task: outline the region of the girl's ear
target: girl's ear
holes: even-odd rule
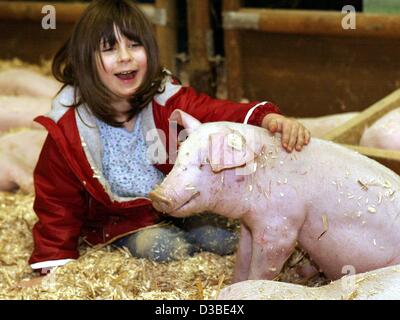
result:
[[[187,130],[188,134],[197,129],[201,124],[201,122],[187,113],[181,110],[177,109],[172,112],[172,113],[169,119],[170,123],[171,122],[175,121],[176,122]]]

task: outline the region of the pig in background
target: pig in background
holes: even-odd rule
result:
[[[234,284],[223,288],[217,298],[219,300],[368,300],[400,300],[400,266],[391,266],[361,274],[345,276],[341,279],[324,286],[312,288],[304,286],[273,281],[261,280],[249,280]]]
[[[174,168],[159,187],[149,194],[156,210],[179,218],[201,212],[210,211],[229,218],[241,220],[241,236],[236,260],[234,282],[255,279],[275,279],[298,242],[329,279],[339,279],[343,274],[343,268],[349,265],[354,267],[357,273],[364,272],[400,263],[400,197],[400,177],[375,161],[331,142],[315,139],[301,152],[288,154],[281,146],[279,137],[274,137],[266,130],[254,126],[225,122],[218,122],[202,124],[188,114],[178,110],[171,117],[190,131],[188,139],[181,145]]]
[[[400,108],[396,108],[384,116],[379,119],[368,128],[364,132],[360,140],[360,145],[367,147],[384,149],[395,150],[400,150]]]
[[[320,117],[308,118],[297,118],[298,121],[303,124],[306,128],[310,130],[312,137],[321,138],[326,134],[336,128],[340,126],[356,116],[359,115],[359,112],[346,112],[348,113],[343,113],[325,116]]]
[[[42,127],[34,123],[33,119],[39,115],[49,112],[51,108],[51,101],[62,85],[55,80],[32,70],[21,68],[10,68],[5,70],[0,71],[0,132],[5,132],[11,129],[18,128],[29,128],[42,129]]]
[[[33,184],[33,170],[36,165],[37,160],[46,135],[46,133],[41,126],[33,122],[34,118],[50,111],[51,107],[51,98],[56,94],[60,87],[58,82],[37,72],[28,69],[20,68],[9,68],[0,72],[0,187],[0,191],[14,191],[19,188],[24,192],[28,193],[34,191]],[[29,128],[23,130],[20,128]]]
[[[51,99],[46,97],[10,96],[0,96],[0,191],[16,191],[19,187],[24,193],[34,192],[33,181],[33,171],[35,167],[43,144],[47,133],[42,127],[32,120],[39,115],[47,113],[50,109],[51,103]]]
[[[5,134],[0,137],[0,191],[7,191],[12,192],[19,188],[22,191],[26,193],[31,193],[34,191],[33,182],[33,171],[35,167],[43,144],[47,133],[45,130],[39,130],[27,129],[16,132]]]
[[[24,128],[43,129],[43,127],[33,121],[37,116],[45,114],[49,112],[51,108],[51,99],[46,97],[15,96],[0,96],[0,133],[9,131],[9,130],[17,128]]]
[[[46,97],[50,98],[54,97],[61,87],[60,83],[53,79],[31,70],[23,68],[11,68],[1,71],[0,72],[0,95],[13,96],[18,96],[22,95],[34,97]]]

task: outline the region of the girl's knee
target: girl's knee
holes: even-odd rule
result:
[[[187,234],[186,236],[189,242],[193,243],[201,250],[212,252],[221,255],[226,255],[234,253],[236,250],[238,242],[238,231],[236,224],[224,218],[218,217],[214,215],[206,214],[207,215],[195,217],[192,221],[188,221]]]
[[[166,226],[164,227],[156,227],[139,231],[127,238],[125,245],[130,251],[133,256],[139,258],[146,258],[153,261],[160,262],[166,262],[174,260],[178,260],[186,257],[193,252],[191,244],[187,242],[182,231],[175,227]]]
[[[236,251],[238,240],[238,236],[236,232],[213,226],[200,226],[202,227],[195,228],[190,231],[187,236],[189,241],[197,245],[200,250],[212,252],[221,255],[226,255],[234,253]]]

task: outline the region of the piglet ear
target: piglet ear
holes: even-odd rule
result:
[[[247,142],[244,136],[243,136],[238,132],[227,128],[216,133],[210,134],[209,139],[209,144],[208,157],[212,170],[216,173],[227,169],[236,168],[244,166],[253,160],[260,151],[261,153],[261,147],[254,151]]]
[[[181,110],[177,109],[172,112],[172,113],[169,119],[170,122],[176,121],[179,125],[185,128],[189,134],[198,128],[201,124],[202,123],[189,114]]]

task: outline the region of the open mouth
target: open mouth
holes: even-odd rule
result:
[[[125,71],[115,74],[120,80],[130,80],[134,79],[138,71],[136,70],[132,70],[134,71]]]
[[[193,193],[189,199],[178,207],[173,209],[173,210],[170,211],[173,212],[174,212],[179,210],[186,206],[191,201],[196,198],[200,195],[200,192],[199,191],[195,191],[197,192]]]

